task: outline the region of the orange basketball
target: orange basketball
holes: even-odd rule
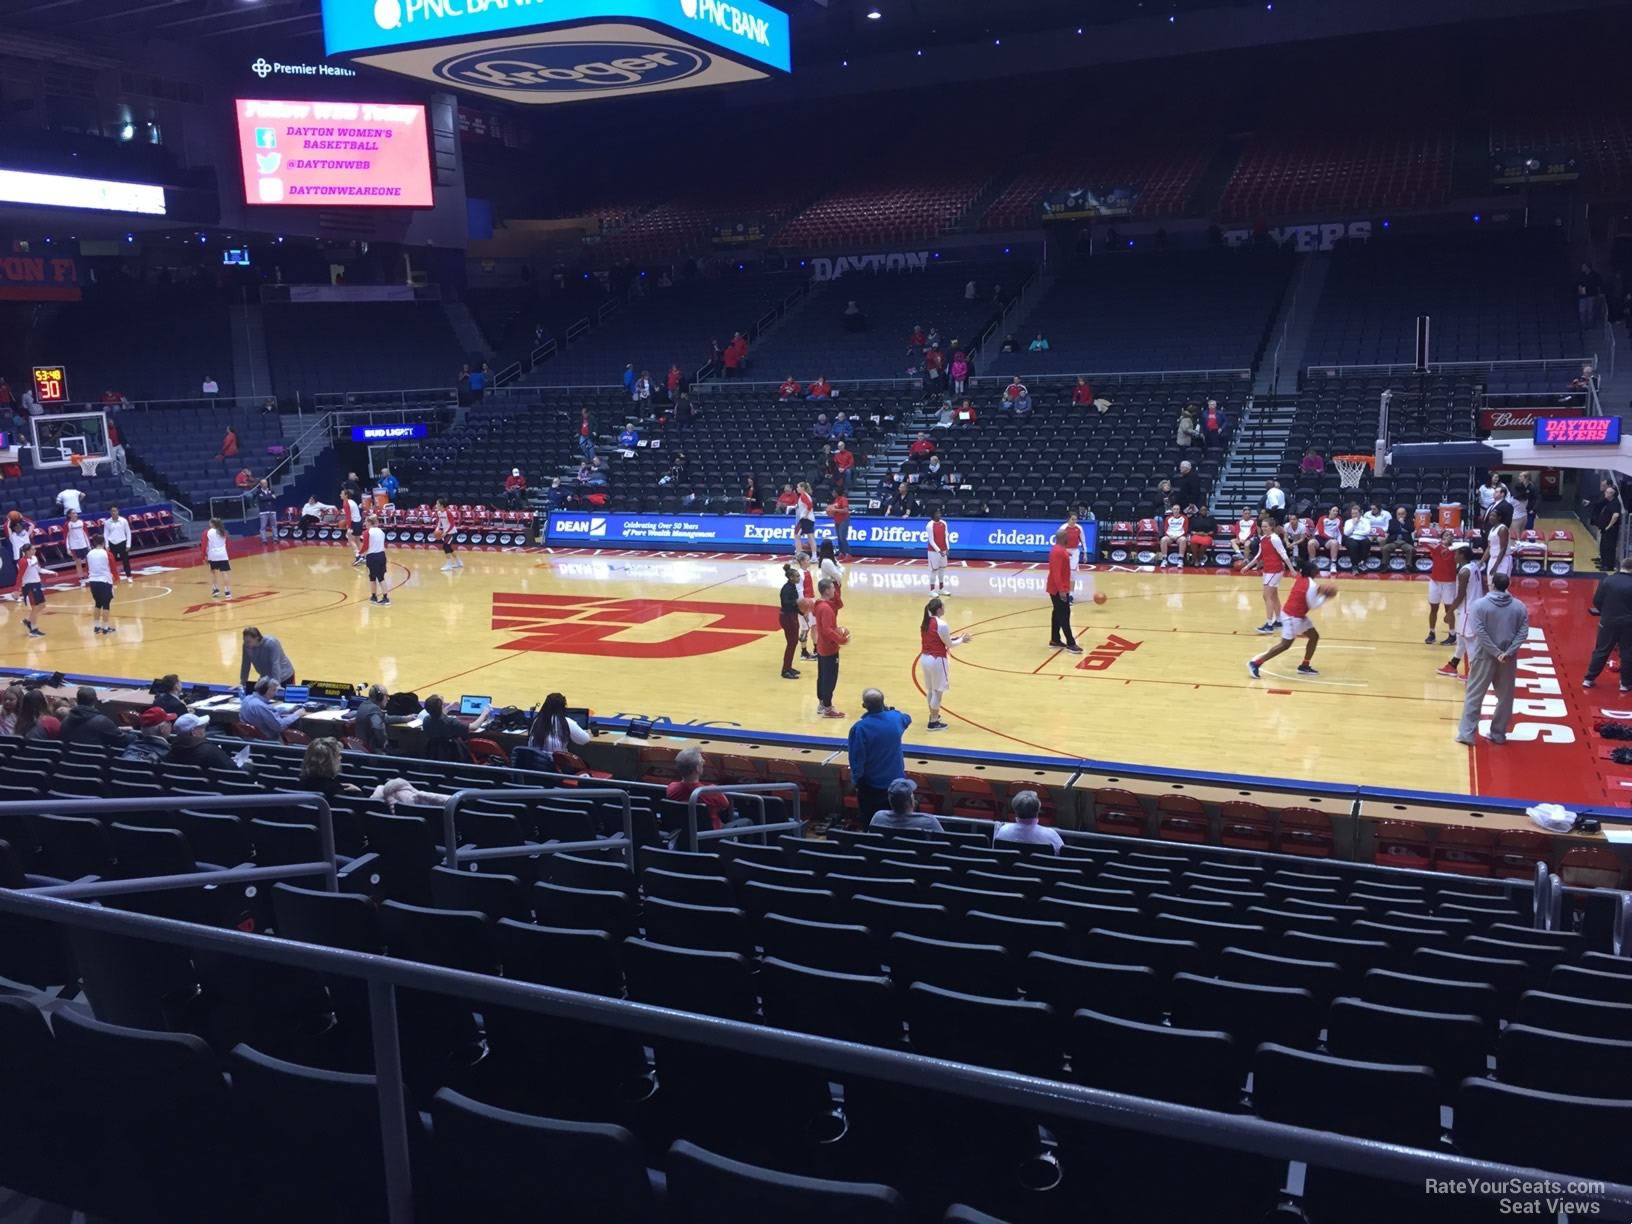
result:
[[[1335,597],[1339,592],[1339,588],[1336,583],[1322,583],[1318,588],[1321,594],[1327,598]]]
[[[1097,605],[1102,605],[1107,602],[1108,596],[1103,592],[1096,592],[1093,597],[1093,602]]]
[[[813,607],[813,602],[807,598],[801,597],[796,604],[801,615],[809,615]]]

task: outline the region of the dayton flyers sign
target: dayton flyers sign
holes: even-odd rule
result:
[[[1557,404],[1500,409],[1482,408],[1479,415],[1479,427],[1482,432],[1507,431],[1532,432],[1537,419],[1555,417],[1580,417],[1586,413],[1583,405]]]

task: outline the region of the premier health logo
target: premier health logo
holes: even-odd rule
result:
[[[251,69],[257,76],[263,80],[267,78],[273,71],[272,65],[263,57],[259,57],[251,64]]]

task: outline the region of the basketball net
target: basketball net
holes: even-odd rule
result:
[[[1341,489],[1358,489],[1364,474],[1373,468],[1376,459],[1368,455],[1344,455],[1333,457],[1333,462],[1339,474]]]

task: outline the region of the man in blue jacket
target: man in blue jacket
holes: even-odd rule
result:
[[[889,808],[888,788],[891,782],[906,776],[902,743],[905,730],[912,724],[911,716],[886,705],[882,690],[868,687],[862,695],[864,714],[853,724],[848,737],[849,764],[858,800],[859,814],[865,826],[874,813]]]

